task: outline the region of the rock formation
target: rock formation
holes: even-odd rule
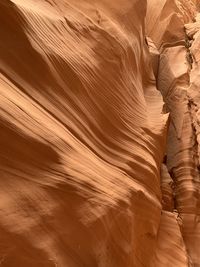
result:
[[[0,0],[0,144],[0,266],[7,267],[175,267],[200,267],[200,101],[199,83],[200,71],[200,27],[199,2],[192,0],[41,0]]]

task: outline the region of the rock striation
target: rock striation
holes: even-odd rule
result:
[[[200,202],[200,158],[200,95],[199,91],[200,59],[200,19],[198,2],[190,0],[115,0],[0,0],[0,165],[0,265],[7,267],[143,267],[200,267],[200,219],[199,214]]]

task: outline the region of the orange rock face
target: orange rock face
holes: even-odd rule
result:
[[[199,186],[200,124],[199,64],[200,54],[200,18],[198,14],[199,2],[178,0],[115,0],[0,0],[0,9],[0,187],[0,265],[6,267],[171,267],[200,266]]]

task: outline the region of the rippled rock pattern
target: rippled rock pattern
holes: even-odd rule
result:
[[[200,121],[200,51],[200,18],[198,1],[184,0],[0,0],[0,9],[0,175],[0,265],[6,267],[200,267],[200,262]]]

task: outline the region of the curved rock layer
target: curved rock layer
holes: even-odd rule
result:
[[[199,54],[198,49],[199,17],[194,21],[198,6],[195,1],[147,0],[100,0],[0,0],[0,7],[0,146],[0,195],[0,264],[5,267],[43,267],[137,267],[200,266],[198,213],[199,207],[199,102],[198,97]]]

